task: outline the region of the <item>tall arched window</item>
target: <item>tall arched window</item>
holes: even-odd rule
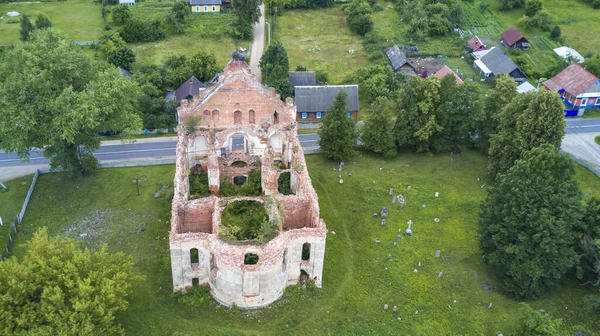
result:
[[[211,118],[210,116],[210,112],[209,110],[205,110],[203,113],[203,121],[206,121],[204,122],[209,123]]]
[[[194,266],[198,265],[199,261],[199,257],[198,250],[197,248],[192,248],[190,251],[190,262],[192,266]]]
[[[302,245],[302,254],[301,258],[303,261],[310,260],[310,253],[311,247],[310,243],[307,242]]]
[[[279,114],[276,112],[274,112],[273,117],[273,122],[274,124],[278,124],[279,122]]]
[[[251,124],[255,124],[255,111],[251,109],[249,112],[249,123]]]
[[[214,123],[217,123],[219,120],[219,111],[215,109],[215,110],[212,111],[212,119]]]
[[[242,115],[241,111],[235,111],[234,114],[234,124],[241,124],[242,122]]]

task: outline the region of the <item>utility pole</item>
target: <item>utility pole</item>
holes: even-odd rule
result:
[[[268,29],[268,46],[270,46],[271,35],[270,32],[271,28],[270,30],[270,23],[265,21],[266,25],[267,23]]]

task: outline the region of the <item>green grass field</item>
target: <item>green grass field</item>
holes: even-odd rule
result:
[[[186,24],[185,34],[177,34],[167,29],[168,37],[164,40],[155,42],[131,44],[138,61],[155,64],[162,65],[167,57],[172,54],[181,54],[192,55],[199,51],[211,52],[217,57],[218,66],[224,68],[231,59],[231,52],[242,47],[249,49],[252,41],[237,41],[228,34],[229,25],[234,19],[234,15],[229,13],[192,13]],[[170,7],[163,7],[157,8],[141,5],[131,9],[134,18],[145,19],[158,19],[163,20]]]
[[[106,242],[112,251],[123,251],[134,256],[136,272],[146,277],[134,287],[129,309],[117,317],[128,335],[223,335],[242,334],[279,335],[283,334],[340,335],[514,335],[519,317],[519,303],[503,296],[498,289],[499,281],[483,263],[476,238],[479,203],[485,195],[486,187],[481,188],[486,159],[479,152],[465,151],[451,163],[449,155],[403,154],[389,162],[366,154],[357,156],[357,166],[345,165],[343,185],[338,184],[338,173],[331,170],[338,165],[318,154],[306,157],[313,184],[318,194],[322,217],[329,228],[322,290],[306,290],[295,287],[288,288],[283,298],[266,309],[247,311],[231,311],[210,300],[198,308],[179,303],[172,297],[168,239],[170,211],[170,194],[156,199],[152,196],[162,185],[171,185],[174,167],[167,166],[109,169],[84,178],[69,179],[63,174],[47,174],[40,177],[18,238],[18,243],[27,242],[39,227],[46,225],[50,234],[79,238],[83,245],[95,248]],[[529,304],[536,309],[544,309],[553,316],[566,318],[565,329],[593,332],[600,327],[597,317],[586,311],[580,299],[593,291],[569,280],[561,289]],[[578,168],[577,177],[590,197],[600,195],[600,179],[583,168]],[[414,221],[412,237],[403,237],[396,248],[392,244],[399,231],[403,232],[409,219]],[[392,203],[389,188],[404,195],[406,202],[404,209]],[[391,210],[385,227],[380,225],[380,219],[371,215],[386,206]],[[147,177],[141,184],[142,196],[136,196],[134,178]],[[398,313],[384,312],[382,308],[385,303],[398,306]],[[437,249],[442,250],[442,258],[433,258]],[[19,257],[26,250],[22,245],[16,252]],[[491,289],[483,290],[484,283]]]
[[[282,15],[277,17],[275,26],[272,32],[272,39],[278,39],[283,43],[286,49],[290,65],[290,70],[294,71],[297,65],[303,65],[312,71],[320,69],[328,72],[329,78],[329,84],[339,84],[349,74],[359,67],[369,66],[368,56],[363,49],[361,37],[351,32],[346,23],[346,15],[339,5],[335,7],[315,10],[295,10],[285,11]]]
[[[32,175],[3,182],[9,190],[5,191],[0,186],[0,216],[2,219],[4,226],[0,226],[0,249],[0,254],[5,254],[4,246],[8,244],[8,235],[12,230],[11,224],[16,222],[16,216],[21,210],[24,201],[32,181]]]
[[[22,3],[16,4],[0,4],[0,13],[4,16],[0,23],[0,46],[20,43],[19,36],[20,24],[19,17],[15,18],[10,18],[4,14],[10,11],[16,11],[22,14],[29,15],[33,23],[40,13],[46,14],[50,19],[53,26],[63,31],[70,38],[75,41],[88,41],[97,40],[101,35],[103,31],[103,26],[100,5],[93,4],[91,0],[71,0],[63,2]]]

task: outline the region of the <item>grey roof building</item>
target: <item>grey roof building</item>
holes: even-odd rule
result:
[[[414,74],[414,67],[408,59],[402,50],[396,45],[386,50],[386,54],[390,62],[392,67],[395,72],[401,72],[410,73]]]
[[[301,71],[297,72],[289,72],[289,80],[292,87],[299,86],[313,86],[317,85],[316,75],[315,72],[304,71]]]
[[[194,76],[192,76],[183,84],[175,91],[175,99],[177,103],[184,99],[191,99],[194,97],[198,96],[200,91],[206,89],[205,85],[201,82]]]
[[[324,112],[328,110],[340,91],[345,90],[347,93],[347,103],[349,111],[359,111],[358,85],[337,85],[333,86],[295,86],[295,99],[297,108],[297,112]]]
[[[519,69],[519,68],[503,51],[498,48],[492,48],[488,53],[481,57],[479,61],[484,64],[487,69],[481,69],[481,65],[479,70],[489,74],[488,77],[494,77],[503,74],[508,74],[516,80],[523,82],[527,77],[523,71]],[[479,65],[476,60],[476,65]]]

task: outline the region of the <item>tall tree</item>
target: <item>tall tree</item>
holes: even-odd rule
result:
[[[37,29],[41,29],[50,28],[52,25],[50,20],[48,16],[44,14],[40,13],[35,22],[35,25]]]
[[[559,153],[557,148],[548,143],[527,152],[504,174],[499,175],[496,186],[489,189],[487,198],[483,202],[480,217],[481,235],[480,242],[487,263],[502,277],[504,291],[514,297],[528,299],[542,295],[548,289],[559,285],[561,278],[575,263],[576,255],[573,247],[575,235],[574,230],[580,217],[582,195],[578,185],[574,180],[575,168],[572,159]]]
[[[541,9],[542,11],[542,4],[541,0],[527,0],[525,6],[525,15],[531,17],[532,17],[537,14]]]
[[[122,46],[122,47],[108,55],[107,61],[115,66],[120,67],[126,70],[131,70],[132,65],[135,61],[136,57],[132,50],[126,46]]]
[[[505,172],[527,151],[544,144],[550,144],[559,149],[565,131],[564,106],[558,94],[545,90],[538,92],[531,92],[517,95],[506,107],[501,110],[497,134],[491,135],[489,154],[489,170],[492,176]]]
[[[260,61],[259,64],[266,85],[270,86],[275,88],[282,98],[288,97],[292,95],[292,88],[290,83],[288,74],[289,68],[289,62],[286,50],[281,42],[277,41],[269,46]]]
[[[259,7],[263,0],[233,0],[232,3],[233,12],[237,15],[238,18],[244,20],[249,23],[252,24],[259,22],[260,15],[260,11]]]
[[[384,97],[378,97],[371,106],[368,117],[365,123],[363,131],[360,137],[365,148],[377,153],[383,154],[387,158],[393,158],[396,154],[395,137],[393,131],[393,118],[389,100]]]
[[[318,133],[320,137],[318,143],[322,151],[328,158],[336,160],[343,160],[352,157],[355,153],[354,149],[358,136],[355,127],[355,122],[348,116],[347,95],[345,91],[341,90],[335,99],[333,103],[322,119],[321,126]]]
[[[35,29],[34,25],[32,24],[28,15],[23,15],[20,20],[21,27],[20,30],[20,40],[23,41],[27,41],[29,38],[31,34]]]
[[[577,266],[577,276],[581,279],[587,280],[595,286],[600,286],[600,199],[596,198],[592,198],[587,203],[584,210],[581,225],[577,230],[577,239],[575,247],[579,257],[579,263]]]
[[[130,11],[129,6],[125,5],[117,5],[119,6],[115,6],[112,10],[112,19],[115,23],[119,24],[123,24],[132,18],[132,15]]]
[[[360,35],[364,35],[373,29],[373,22],[371,18],[372,8],[366,0],[353,0],[346,9],[348,13],[347,22],[351,30],[356,33]]]
[[[62,168],[78,173],[85,173],[97,167],[97,161],[92,154],[101,145],[97,134],[101,132],[109,132],[129,134],[141,128],[141,121],[137,109],[137,98],[140,92],[137,84],[121,76],[116,68],[104,68],[94,63],[61,34],[51,29],[36,30],[29,41],[8,52],[0,66],[0,129],[3,134],[3,148],[10,152],[16,152],[24,159],[29,158],[29,151],[36,148],[43,148],[44,156],[50,159],[51,169]]]
[[[41,229],[28,244],[27,252],[20,262],[15,256],[0,263],[0,320],[0,333],[6,335],[123,335],[123,329],[114,322],[117,313],[126,309],[128,305],[126,298],[130,291],[133,282],[141,278],[133,273],[133,263],[132,258],[121,253],[110,254],[105,247],[98,251],[80,250],[74,241],[65,239],[49,239],[46,229]]]
[[[600,76],[600,54],[596,54],[591,57],[586,58],[584,64],[585,68],[592,73],[597,76]]]
[[[500,122],[500,113],[502,109],[508,105],[517,94],[516,90],[517,86],[513,78],[508,75],[504,74],[494,78],[494,87],[489,92],[485,102],[484,115],[479,129],[481,130],[480,139],[480,145],[486,152],[489,148],[490,135],[498,133],[498,126]]]

